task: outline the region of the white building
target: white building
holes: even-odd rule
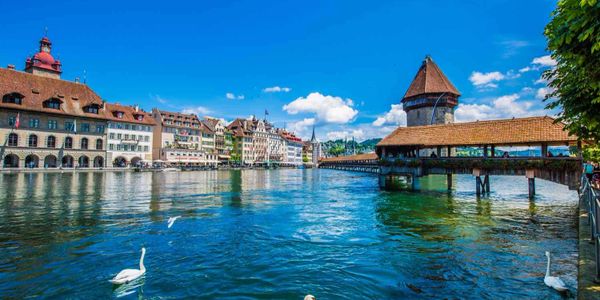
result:
[[[284,130],[280,130],[280,134],[284,140],[285,144],[285,150],[283,158],[283,164],[288,165],[299,166],[303,164],[302,157],[302,152],[303,144],[301,139],[297,137],[292,133],[288,132]]]
[[[117,104],[112,104],[104,103],[104,107],[109,117],[107,129],[107,152],[106,156],[107,166],[119,167],[136,166],[146,164],[151,164],[152,160],[153,129],[156,124],[150,114],[142,110],[137,106],[125,106]]]

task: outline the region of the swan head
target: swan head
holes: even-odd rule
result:
[[[142,254],[145,254],[146,250],[145,247],[142,247],[141,252],[142,250]]]
[[[304,299],[305,300],[316,300],[316,297],[312,295],[309,294],[305,296]]]
[[[545,251],[545,255],[549,257],[550,256],[550,252],[549,251]]]

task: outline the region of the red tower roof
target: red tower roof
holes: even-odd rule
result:
[[[453,94],[460,97],[460,93],[444,74],[430,56],[426,56],[420,68],[414,78],[403,98],[403,101],[408,98],[409,98],[425,94],[433,94],[446,93]]]
[[[26,63],[25,69],[37,68],[46,70],[61,74],[61,66],[62,66],[59,60],[55,60],[50,53],[52,44],[47,37],[43,37],[40,41],[40,45],[39,52],[35,54],[32,58],[27,58]]]

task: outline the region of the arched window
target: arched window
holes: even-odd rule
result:
[[[88,149],[88,139],[86,138],[82,138],[81,141],[81,149]]]
[[[17,104],[21,105],[23,100],[24,96],[16,92],[13,93],[5,94],[2,99],[3,104],[4,103],[8,103]]]
[[[102,139],[97,139],[96,142],[96,150],[103,150],[103,143]]]
[[[73,145],[73,141],[72,137],[66,137],[64,143],[64,148],[67,149],[72,149]]]
[[[60,99],[56,98],[52,98],[43,102],[43,107],[46,108],[54,109],[59,110],[62,102]]]
[[[29,137],[28,142],[29,147],[37,147],[38,142],[38,138],[37,135],[33,134],[32,133]]]
[[[47,140],[46,146],[49,148],[55,148],[56,146],[56,138],[53,136],[49,136],[48,135]]]
[[[8,146],[15,147],[19,146],[18,145],[18,135],[15,133],[10,133],[8,139]]]

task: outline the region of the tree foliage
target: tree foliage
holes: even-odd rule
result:
[[[557,63],[556,67],[544,73],[544,78],[549,80],[548,86],[555,90],[548,95],[545,100],[549,109],[557,108],[561,109],[558,120],[567,123],[566,130],[582,139],[591,139],[598,141],[600,137],[600,2],[596,0],[560,0],[556,9],[552,14],[553,18],[545,29],[545,34],[548,40],[548,47]]]

